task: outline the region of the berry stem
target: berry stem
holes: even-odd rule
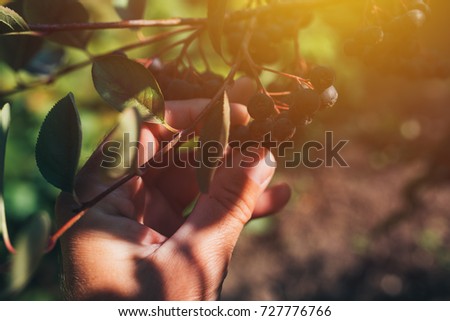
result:
[[[301,84],[305,84],[306,85],[310,88],[313,89],[313,88],[309,81],[306,79],[299,76],[297,76],[279,71],[266,67],[262,66],[258,66],[260,69],[265,71],[280,75],[281,76],[293,79],[297,81]]]
[[[86,214],[87,210],[85,210],[80,212],[75,215],[67,222],[60,228],[49,238],[47,248],[45,249],[45,253],[47,253],[54,249],[58,239],[68,230]]]
[[[183,41],[183,46],[176,60],[175,65],[178,66],[181,62],[184,57],[187,56],[188,49],[195,39],[199,37],[203,30],[203,28],[201,28],[192,33],[192,34]]]
[[[198,46],[198,51],[202,60],[202,61],[204,64],[207,72],[211,70],[211,68],[205,53],[201,37],[199,37],[198,40],[197,44]]]
[[[260,68],[253,60],[249,52],[249,44],[252,34],[253,34],[256,23],[256,17],[254,17],[249,23],[249,25],[247,29],[247,33],[243,40],[243,42],[241,47],[241,51],[243,55],[245,60],[247,63],[253,76],[253,77],[257,83],[257,89],[263,92],[264,94],[268,95],[268,94],[261,80],[257,71],[257,68]]]
[[[152,59],[154,59],[160,57],[165,54],[165,53],[178,46],[184,44],[186,39],[181,39],[162,48],[157,52],[152,55]]]
[[[2,213],[0,214],[2,218],[3,216],[2,223],[0,229],[0,230],[2,233],[3,241],[7,250],[12,254],[14,254],[17,252],[16,251],[12,244],[10,240],[7,224],[7,222],[5,216],[5,208],[3,204],[0,206],[0,210]]]

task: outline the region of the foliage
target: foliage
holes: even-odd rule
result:
[[[201,5],[206,18],[171,18],[164,15],[161,19],[143,20],[147,1],[111,1],[109,9],[116,14],[104,16],[101,5],[78,0],[17,0],[0,7],[0,73],[6,74],[0,86],[0,97],[8,97],[28,91],[12,104],[13,118],[21,112],[33,114],[31,122],[41,121],[43,114],[39,101],[54,101],[63,96],[48,113],[42,123],[36,145],[36,163],[44,178],[61,191],[76,194],[74,181],[83,150],[82,133],[86,135],[83,116],[93,113],[109,119],[120,118],[109,139],[119,141],[128,133],[131,142],[137,143],[143,121],[163,126],[174,132],[170,147],[160,150],[160,154],[177,148],[179,140],[193,132],[199,123],[205,123],[198,139],[201,145],[214,141],[224,148],[218,153],[221,157],[230,139],[262,141],[268,133],[279,143],[299,137],[314,117],[320,117],[319,112],[335,105],[338,97],[334,71],[319,64],[338,64],[325,54],[327,50],[335,52],[336,48],[308,53],[308,46],[318,40],[307,33],[315,28],[328,31],[340,22],[327,17],[327,9],[331,7],[359,18],[356,13],[364,12],[363,25],[357,32],[344,25],[341,31],[328,34],[323,38],[329,39],[341,32],[348,37],[344,47],[348,55],[359,59],[371,68],[385,70],[397,74],[436,75],[449,76],[440,60],[434,67],[420,65],[422,57],[418,55],[419,31],[429,17],[429,4],[423,1],[394,1],[397,5],[388,5],[381,1],[343,1],[339,4],[329,0],[301,1],[246,1],[245,7],[232,1],[208,1]],[[2,203],[0,221],[6,246],[14,254],[9,284],[15,293],[24,287],[37,267],[41,254],[51,249],[58,237],[76,221],[69,222],[54,233],[50,245],[46,248],[51,225],[46,216],[36,215],[23,235],[16,238],[15,250],[9,240],[4,209]],[[252,119],[238,136],[230,126],[230,107],[226,91],[242,74],[252,78],[257,83],[257,94],[246,104]],[[207,97],[210,102],[203,113],[187,128],[177,131],[165,122],[165,100],[182,100]],[[139,165],[135,147],[131,155],[122,142],[117,152],[120,160],[129,159],[132,166],[114,166],[105,170],[106,176],[123,182],[132,177],[144,174],[152,160]],[[207,193],[217,165],[203,162],[196,174],[201,192]],[[2,130],[0,138],[1,166],[6,152],[6,139],[9,123],[9,104],[1,110]],[[35,204],[35,213],[50,208],[55,192],[33,176],[30,180],[43,191],[49,208]],[[77,214],[94,205],[120,185],[115,185],[73,211]],[[85,142],[93,145],[103,136],[107,126],[98,125],[98,133]],[[338,77],[356,77],[349,70],[341,70],[337,65]],[[91,73],[93,87],[86,79],[84,67],[92,66]],[[152,4],[157,9],[168,9],[163,4]],[[106,50],[101,49],[106,42],[114,44]],[[80,109],[76,106],[74,95],[68,91],[75,91]],[[105,109],[100,98],[113,109]],[[43,87],[58,81],[57,87]],[[76,82],[69,80],[75,72]],[[0,180],[3,186],[3,165]]]
[[[51,184],[65,192],[70,193],[74,193],[74,186],[75,176],[79,160],[82,140],[81,127],[79,117],[73,96],[71,93],[56,104],[48,114],[42,125],[36,145],[36,162],[42,174]]]

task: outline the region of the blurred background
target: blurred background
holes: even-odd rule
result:
[[[307,127],[294,138],[298,146],[309,140],[325,141],[325,131],[333,131],[335,143],[340,139],[349,141],[341,153],[350,167],[336,166],[313,168],[278,169],[274,182],[289,182],[293,191],[292,199],[286,208],[274,217],[252,221],[246,228],[237,246],[223,290],[222,300],[450,300],[450,82],[446,74],[438,72],[450,63],[450,44],[446,35],[450,27],[450,1],[430,0],[432,14],[420,32],[420,66],[411,72],[396,72],[388,68],[376,68],[344,53],[343,45],[361,26],[365,0],[350,7],[344,5],[322,8],[314,12],[312,24],[299,33],[302,57],[308,62],[330,66],[336,71],[339,100],[335,107],[322,113]],[[70,74],[49,85],[0,99],[1,104],[9,100],[12,106],[12,120],[6,154],[5,187],[5,201],[12,239],[31,216],[43,210],[52,213],[57,192],[41,176],[34,162],[34,148],[40,124],[52,105],[69,91],[73,91],[80,109],[83,131],[82,161],[86,159],[114,123],[117,113],[100,99],[93,86],[88,67]],[[23,81],[52,69],[52,64],[70,64],[87,58],[83,51],[46,42],[34,59],[34,65],[15,73],[8,61],[12,48],[0,41],[0,91],[8,91],[19,79]],[[58,249],[45,256],[28,287],[15,300],[61,300],[59,287],[60,269]],[[201,17],[205,15],[205,1],[154,1],[148,0],[145,18],[186,17]],[[105,52],[136,39],[135,31],[123,30],[96,31],[88,47],[90,54]],[[108,21],[120,19],[108,0],[96,1],[83,0],[94,21]],[[157,46],[129,52],[131,57],[141,58],[152,55]],[[225,67],[219,60],[211,65],[216,73],[226,74]],[[6,250],[0,246],[0,259],[6,261]],[[156,32],[144,30],[145,35]]]

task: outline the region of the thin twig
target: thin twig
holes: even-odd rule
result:
[[[175,65],[178,66],[184,57],[186,55],[189,48],[192,43],[200,34],[203,30],[204,29],[200,29],[194,32],[188,37],[183,41],[183,46],[176,60]]]
[[[58,239],[69,229],[77,222],[86,214],[87,210],[83,210],[85,211],[81,211],[75,215],[67,222],[54,234],[49,238],[48,244],[46,250],[45,248],[45,253],[47,253],[54,249]]]
[[[32,31],[49,32],[73,31],[82,30],[94,30],[117,29],[139,28],[150,27],[167,27],[190,26],[195,26],[204,25],[206,21],[202,18],[171,18],[167,19],[145,20],[129,20],[112,22],[82,23],[52,24],[30,24],[29,27]]]
[[[203,45],[202,37],[199,37],[197,41],[198,51],[204,65],[206,69],[206,71],[210,71],[211,70],[210,65],[206,56]]]

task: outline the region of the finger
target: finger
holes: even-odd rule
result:
[[[276,185],[268,189],[259,197],[252,215],[252,218],[257,218],[267,216],[275,213],[280,211],[288,203],[291,196],[291,190],[288,184],[282,183],[283,184]]]
[[[197,182],[196,169],[186,164],[187,167],[172,167],[159,175],[159,179],[155,182],[158,189],[166,198],[172,200],[172,208],[180,214],[186,206],[197,196],[199,191]]]
[[[235,82],[231,88],[227,90],[228,95],[230,102],[238,103],[246,105],[250,99],[257,91],[257,87],[255,81],[249,77],[243,76],[235,81]]]
[[[189,167],[174,167],[162,172],[162,174],[156,185],[161,194],[167,198],[172,200],[171,205],[175,212],[178,212],[180,216],[182,212],[197,196],[199,191],[194,168],[187,166]],[[267,189],[259,198],[256,204],[255,209],[252,215],[252,218],[257,218],[270,215],[279,211],[287,204],[291,196],[291,190],[288,184],[282,183]],[[179,179],[183,176],[183,180]]]
[[[209,103],[210,99],[192,99],[188,100],[167,101],[165,111],[165,121],[173,128],[180,130],[187,128],[194,122]],[[231,103],[230,106],[231,117],[230,121],[232,126],[239,125],[244,125],[248,123],[250,119],[246,106],[236,103]],[[159,126],[159,139],[166,141],[173,137],[173,133],[162,126]],[[156,128],[153,125],[152,128]]]
[[[192,257],[200,264],[206,266],[210,264],[208,273],[220,270],[227,264],[238,237],[243,227],[251,217],[258,199],[271,180],[275,169],[275,162],[271,153],[259,148],[257,158],[250,166],[242,166],[243,156],[237,150],[233,155],[233,166],[229,168],[223,167],[219,168],[211,184],[210,193],[201,196],[194,210],[185,223],[178,230],[163,246],[162,253],[167,255],[180,249],[187,249]]]

